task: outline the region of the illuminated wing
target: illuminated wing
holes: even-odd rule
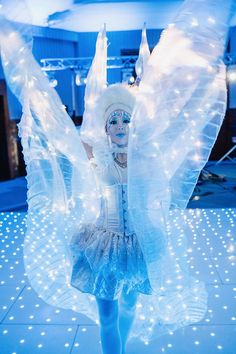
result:
[[[170,208],[185,207],[190,197],[200,172],[208,158],[224,117],[226,105],[225,69],[222,60],[227,32],[231,6],[231,0],[220,4],[215,0],[187,0],[183,5],[173,23],[164,31],[158,44],[153,50],[139,87],[139,96],[133,113],[129,149],[129,206],[135,229],[147,263],[149,277],[153,288],[161,301],[153,298],[152,302],[157,312],[162,313],[164,323],[172,322],[173,329],[182,325],[199,321],[203,317],[206,310],[206,294],[203,284],[190,277],[188,273],[185,242],[179,228],[172,225],[173,216],[170,215]],[[172,314],[170,319],[170,311],[176,311],[177,315]],[[147,316],[154,317],[150,310]],[[145,300],[142,305],[145,307]]]
[[[69,249],[69,243],[72,236],[82,223],[93,223],[98,212],[99,202],[94,176],[77,131],[71,119],[67,114],[55,90],[50,87],[48,80],[33,57],[27,43],[23,40],[18,32],[18,27],[1,16],[0,20],[1,24],[0,39],[1,51],[4,70],[9,85],[22,104],[23,114],[19,127],[27,169],[28,195],[28,212],[27,233],[25,238],[24,251],[25,268],[32,287],[43,299],[50,304],[79,311],[91,317],[96,319],[96,308],[92,301],[90,296],[80,293],[70,286],[71,265]]]
[[[227,21],[229,17],[231,1],[225,1],[223,6],[218,6],[216,1],[201,1],[190,0],[185,2],[174,22],[164,31],[158,44],[154,49],[140,85],[140,96],[134,113],[133,142],[132,149],[150,159],[155,165],[155,160],[160,161],[164,175],[171,185],[171,202],[176,206],[185,207],[193,190],[200,171],[206,162],[223,120],[226,106],[226,96],[225,69],[222,60],[227,32]]]

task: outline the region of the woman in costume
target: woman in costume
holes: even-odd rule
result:
[[[151,294],[151,287],[149,282],[144,258],[129,216],[127,192],[127,156],[129,128],[131,116],[135,101],[135,97],[132,92],[136,88],[129,88],[128,85],[117,84],[108,87],[97,103],[96,119],[100,121],[95,132],[99,129],[103,130],[104,138],[109,148],[108,154],[103,157],[95,147],[94,153],[89,145],[84,145],[91,163],[94,167],[97,181],[102,196],[100,214],[94,225],[83,225],[80,231],[73,236],[71,243],[72,254],[74,259],[71,285],[81,291],[94,295],[98,305],[103,353],[124,353],[129,332],[133,321],[138,293]]]
[[[95,321],[100,318],[103,353],[125,353],[125,345],[128,335],[139,338],[145,341],[202,319],[206,311],[206,291],[204,285],[188,273],[186,252],[187,248],[183,229],[184,221],[179,210],[185,208],[201,170],[207,160],[222,123],[226,106],[225,68],[222,60],[232,4],[230,0],[219,5],[216,0],[186,0],[173,23],[166,29],[143,69],[140,85],[136,90],[121,86],[107,87],[106,72],[106,55],[107,45],[104,30],[99,34],[93,63],[88,76],[85,98],[85,111],[80,137],[63,107],[59,98],[48,82],[30,53],[29,45],[22,40],[13,24],[1,16],[1,50],[4,69],[9,85],[23,105],[23,116],[19,127],[27,166],[28,196],[29,209],[24,251],[25,268],[31,285],[43,300],[50,304],[82,313]],[[116,133],[113,122],[117,124],[122,133]],[[7,14],[7,5],[3,3],[2,12]],[[127,128],[129,124],[129,132],[127,145]],[[120,318],[118,311],[118,300],[120,304]]]

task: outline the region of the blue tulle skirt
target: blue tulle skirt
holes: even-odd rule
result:
[[[70,247],[73,263],[71,282],[72,286],[83,292],[92,294],[101,299],[111,300],[118,299],[123,289],[126,293],[132,291],[136,291],[147,295],[152,293],[150,283],[148,278],[146,264],[135,233],[127,235],[123,233],[115,232],[93,225],[83,225],[79,231],[72,238]]]

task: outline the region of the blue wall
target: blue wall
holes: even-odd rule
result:
[[[95,46],[97,34],[92,32],[88,33],[78,33],[48,28],[34,27],[33,29],[34,41],[33,52],[37,60],[44,58],[73,57],[93,57],[95,50]],[[138,49],[141,38],[141,31],[136,30],[132,31],[127,31],[107,32],[109,46],[108,47],[108,56],[119,56],[122,49]],[[55,72],[55,77],[58,81],[57,90],[61,98],[63,103],[69,107],[69,113],[72,113],[71,74],[70,70],[64,70]],[[10,118],[15,119],[20,118],[21,114],[21,108],[15,97],[8,91]],[[84,87],[76,87],[76,103],[77,101],[76,111],[77,115],[83,115],[83,105]],[[147,35],[150,48],[154,47],[160,38],[161,30],[148,30]],[[120,70],[108,70],[108,82],[113,83],[121,80],[121,75]],[[231,48],[231,54],[236,57],[236,26],[230,30]],[[236,84],[231,84],[230,107],[236,107]],[[0,64],[0,79],[4,77]]]
[[[34,38],[33,47],[33,53],[35,57],[38,61],[43,58],[73,57],[78,56],[78,34],[74,32],[52,29],[37,27],[33,27],[33,34]],[[70,72],[65,70],[65,71],[56,72],[55,76],[58,80],[58,85],[57,90],[64,104],[68,105],[70,110],[72,109],[71,90],[71,85]],[[19,119],[21,116],[21,106],[9,89],[8,92],[9,110],[11,119]],[[1,63],[0,64],[0,79],[4,79],[4,76]]]
[[[128,49],[139,49],[141,38],[141,30],[134,30],[132,31],[123,31],[109,32],[107,33],[108,43],[108,56],[121,56],[121,50]],[[79,50],[78,48],[79,57],[93,57],[95,52],[95,48],[97,33],[78,33],[79,41]],[[161,30],[148,30],[147,33],[148,40],[150,48],[154,47],[158,41],[160,37]],[[119,82],[121,81],[121,71],[118,69],[108,70],[108,84]],[[84,87],[78,87],[77,90],[78,105],[78,109],[77,113],[82,116],[83,112],[83,107]]]
[[[71,41],[67,40],[63,40],[51,38],[42,38],[36,37],[34,41],[33,52],[37,60],[44,58],[74,57],[78,56],[78,42]],[[54,76],[57,80],[58,84],[56,88],[64,104],[68,106],[70,111],[72,110],[71,80],[71,74],[70,70],[60,70],[55,72]]]
[[[34,38],[33,53],[38,61],[43,58],[74,57],[92,57],[94,56],[97,33],[78,33],[54,29],[34,27]],[[108,50],[108,56],[120,56],[122,49],[138,49],[141,38],[141,30],[139,31],[130,31],[108,32],[107,36],[109,45]],[[56,89],[60,96],[63,103],[69,107],[69,113],[72,113],[71,76],[70,70],[65,70],[63,71],[56,71],[54,76],[58,81],[58,85]],[[8,91],[9,110],[11,119],[18,119],[21,115],[21,106],[13,95]],[[76,87],[76,111],[77,115],[83,115],[83,108],[84,86],[80,87]],[[151,49],[156,44],[160,36],[160,30],[149,30],[147,34]],[[121,78],[121,74],[119,70],[108,70],[108,83],[120,82]],[[1,65],[0,66],[0,79],[4,77]]]

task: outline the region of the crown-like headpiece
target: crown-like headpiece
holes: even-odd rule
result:
[[[109,115],[107,119],[108,120],[110,120],[114,118],[123,118],[130,119],[131,116],[130,113],[126,112],[126,107],[122,105],[120,108],[119,103],[118,104],[119,108],[115,110],[113,110],[113,105],[109,107],[110,109],[111,107],[112,111]]]
[[[105,27],[104,28],[99,32],[96,44],[96,51],[94,59],[88,74],[85,95],[85,110],[83,118],[83,123],[81,129],[81,135],[83,140],[92,146],[93,146],[97,143],[102,143],[106,137],[105,127],[108,117],[114,112],[120,110],[124,111],[128,115],[132,116],[132,112],[135,104],[135,98],[138,88],[137,84],[131,87],[126,83],[113,84],[107,87],[107,41]],[[144,67],[147,62],[147,51],[146,30],[144,26],[142,34],[142,40],[139,53],[138,65],[139,71],[137,74],[140,82]],[[143,57],[145,52],[145,61]]]
[[[110,85],[104,92],[97,101],[96,106],[97,115],[97,119],[101,120],[101,122],[104,126],[111,114],[118,114],[119,111],[122,111],[131,117],[134,106],[137,92],[137,88],[121,83],[123,84],[118,84]]]

